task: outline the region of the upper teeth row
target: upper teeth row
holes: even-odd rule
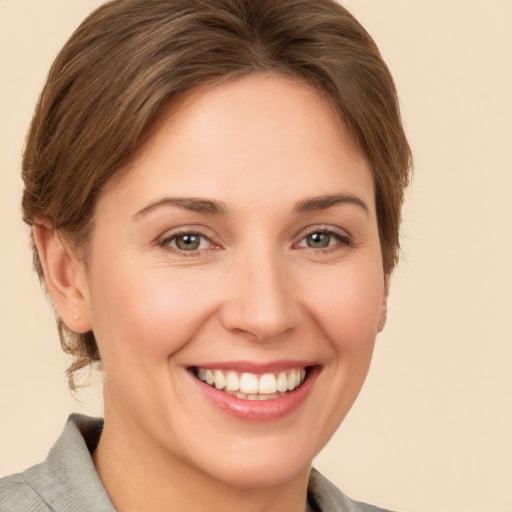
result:
[[[291,369],[277,374],[269,373],[262,374],[244,373],[239,374],[233,371],[224,371],[217,369],[212,370],[200,368],[197,371],[198,378],[217,389],[236,392],[237,391],[248,394],[269,394],[294,390],[305,380],[306,370],[303,368]]]

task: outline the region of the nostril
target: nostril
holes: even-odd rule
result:
[[[300,324],[299,315],[291,314],[287,311],[276,311],[268,315],[257,315],[246,310],[244,311],[241,306],[239,310],[225,311],[222,320],[223,326],[228,330],[235,332],[255,341],[261,343],[273,341],[287,336]]]
[[[279,338],[300,325],[302,317],[302,311],[293,286],[293,278],[289,274],[288,269],[276,260],[275,253],[263,254],[261,252],[257,255],[248,255],[247,259],[242,262],[232,276],[229,294],[219,311],[223,325],[227,330],[236,331],[251,337],[254,341],[265,342]]]

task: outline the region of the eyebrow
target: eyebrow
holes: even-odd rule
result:
[[[223,202],[200,198],[193,198],[171,197],[164,197],[153,202],[138,211],[133,217],[136,220],[138,220],[150,211],[163,206],[175,206],[187,210],[203,214],[212,215],[227,215],[228,209]]]
[[[228,214],[228,209],[223,202],[201,198],[165,197],[153,202],[141,209],[133,216],[134,220],[138,220],[149,212],[160,207],[167,206],[175,206],[187,210],[207,215],[215,215],[224,216]],[[297,203],[294,208],[294,213],[305,213],[317,210],[327,209],[340,204],[352,204],[358,206],[363,209],[366,214],[369,215],[369,209],[366,203],[358,197],[351,194],[336,194],[315,197],[302,200]]]
[[[297,213],[305,213],[317,210],[321,210],[330,208],[339,204],[350,204],[355,205],[363,209],[368,216],[370,212],[368,205],[360,198],[354,195],[342,193],[344,194],[337,194],[320,196],[306,199],[300,201],[295,205],[294,212]]]

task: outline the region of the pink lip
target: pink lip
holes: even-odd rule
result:
[[[300,387],[279,398],[261,401],[240,399],[212,387],[198,379],[189,372],[190,377],[206,399],[217,408],[235,418],[246,421],[256,422],[273,421],[283,418],[299,408],[305,401],[321,369],[318,365],[310,368],[308,377]],[[293,364],[283,366],[282,363],[266,365],[255,365],[251,363],[241,365],[237,363],[231,365],[219,363],[212,365],[201,365],[202,368],[211,369],[216,368],[237,371],[250,371],[254,373],[263,373],[282,370],[288,368],[294,368],[308,366],[294,360]]]

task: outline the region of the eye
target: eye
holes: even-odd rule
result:
[[[313,248],[325,248],[331,245],[333,238],[332,234],[324,232],[318,232],[309,234],[305,238],[305,242],[308,247]]]
[[[178,251],[188,252],[192,252],[207,249],[212,247],[212,243],[208,238],[201,234],[192,232],[186,232],[173,235],[163,240],[161,244],[163,247],[167,246]]]
[[[308,234],[301,239],[297,245],[299,247],[305,247],[315,249],[327,249],[327,248],[339,245],[350,245],[350,239],[347,237],[331,231],[323,230],[318,230]]]

